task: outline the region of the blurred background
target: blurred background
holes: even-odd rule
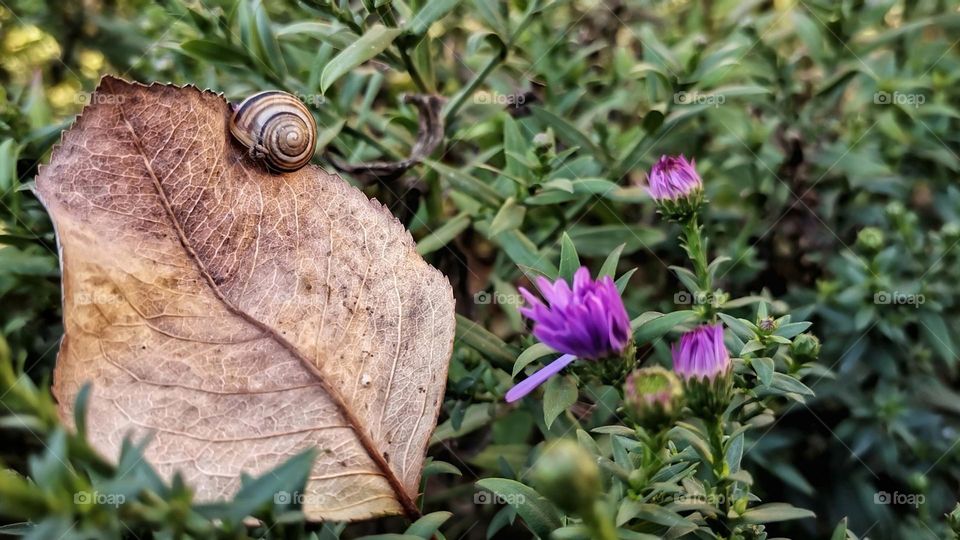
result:
[[[418,135],[418,111],[402,96],[427,93],[444,96],[442,142],[433,158],[391,179],[370,181],[360,166],[344,176],[387,204],[420,243],[421,254],[451,277],[461,315],[508,342],[524,330],[514,304],[489,300],[516,293],[517,265],[536,265],[540,254],[556,254],[559,233],[567,229],[583,257],[600,259],[624,242],[623,266],[638,267],[627,301],[630,311],[679,309],[682,288],[661,261],[680,261],[640,184],[653,161],[666,152],[696,158],[710,201],[711,251],[733,257],[719,283],[736,295],[771,295],[784,300],[778,309],[812,321],[823,343],[824,372],[811,385],[817,397],[784,408],[778,421],[749,435],[745,456],[760,495],[814,510],[819,518],[784,525],[777,531],[800,538],[825,537],[845,515],[852,531],[875,538],[946,538],[946,517],[960,493],[960,397],[957,356],[960,305],[960,3],[953,0],[671,0],[452,1],[425,15],[418,0],[391,2],[402,19],[421,17],[412,34],[381,33],[382,54],[360,60],[335,81],[324,80],[324,69],[336,53],[369,31],[386,1],[289,0],[0,0],[0,329],[15,363],[40,385],[49,380],[62,327],[56,246],[49,220],[28,187],[62,131],[85,105],[102,74],[211,88],[235,102],[260,89],[279,88],[298,95],[313,109],[321,129],[316,162],[327,168],[407,157]],[[430,455],[458,465],[465,476],[427,489],[427,508],[453,510],[460,521],[447,535],[524,537],[521,529],[472,502],[472,480],[525,458],[534,421],[523,410],[497,415],[490,391],[513,364],[467,339],[455,351],[442,422]],[[42,444],[8,430],[0,432],[0,461],[17,471]],[[511,175],[528,180],[516,195],[523,215],[486,200],[483,185],[509,184]]]

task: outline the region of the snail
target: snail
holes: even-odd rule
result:
[[[235,109],[230,122],[230,130],[233,136],[246,147],[253,158],[264,161],[269,168],[276,172],[293,172],[303,167],[311,160],[315,149],[317,133],[317,126],[313,115],[297,97],[282,91],[265,91],[253,95],[242,101]]]

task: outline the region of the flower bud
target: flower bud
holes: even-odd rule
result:
[[[549,150],[553,148],[554,140],[552,132],[547,131],[538,133],[535,135],[532,141],[534,148],[539,152]]]
[[[628,375],[624,387],[624,398],[628,415],[639,425],[653,429],[661,428],[670,423],[681,407],[682,385],[674,373],[661,367],[657,366],[639,369]]]
[[[776,331],[779,325],[775,319],[771,317],[766,317],[758,320],[758,329],[766,335],[772,334],[775,330]]]
[[[653,165],[648,178],[648,192],[656,202],[660,213],[670,220],[684,221],[697,212],[703,200],[702,181],[695,168],[695,162],[686,160],[684,156],[668,156],[664,155]]]
[[[601,493],[601,485],[600,472],[595,459],[577,443],[569,440],[558,440],[548,445],[537,461],[532,475],[534,487],[565,513],[572,514],[589,512],[594,502]]]
[[[898,219],[905,215],[906,209],[902,202],[898,201],[892,201],[886,206],[885,211],[888,216],[893,219]]]
[[[679,343],[672,348],[674,370],[684,382],[684,391],[687,403],[695,413],[704,416],[720,414],[729,402],[732,390],[732,364],[723,340],[724,329],[721,324],[702,326],[684,334]]]
[[[883,233],[880,229],[873,227],[865,227],[859,231],[857,238],[857,244],[867,251],[878,251],[883,248],[884,242],[884,237]]]
[[[821,345],[819,339],[815,335],[808,333],[797,335],[791,344],[790,349],[791,355],[797,360],[801,362],[815,361],[819,356]]]

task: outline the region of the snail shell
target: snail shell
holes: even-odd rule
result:
[[[230,130],[234,137],[249,149],[250,155],[265,162],[270,169],[277,172],[288,172],[295,171],[305,166],[311,159],[315,150],[317,131],[317,126],[313,115],[297,97],[282,91],[264,91],[246,98],[235,110],[230,123]]]

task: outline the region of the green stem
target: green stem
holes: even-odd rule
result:
[[[461,91],[456,94],[445,109],[444,113],[445,125],[449,126],[452,120],[467,98],[469,98],[496,67],[504,61],[505,55],[501,54],[497,54],[489,60],[480,72],[476,74],[473,78]]]
[[[714,319],[716,308],[715,303],[712,297],[713,289],[712,279],[708,271],[709,266],[706,243],[702,235],[702,227],[699,223],[698,216],[695,212],[690,218],[682,223],[683,233],[683,245],[693,265],[694,274],[696,275],[698,291],[696,291],[698,300],[702,298],[703,315],[705,319],[710,320]]]
[[[711,448],[713,452],[713,469],[718,481],[722,480],[729,472],[723,448],[723,443],[724,431],[722,418],[717,415],[706,419]]]
[[[587,525],[591,532],[591,537],[600,540],[617,540],[617,535],[611,514],[608,510],[606,504],[602,501],[596,501],[592,507],[583,513],[583,522]]]
[[[414,83],[420,92],[425,94],[430,93],[420,74],[408,53],[406,45],[403,43],[401,37],[401,42],[396,43],[399,51],[402,62]],[[380,17],[387,26],[394,28],[398,27],[398,22],[395,17],[392,8],[389,4],[385,4],[377,8],[377,12]]]
[[[426,94],[430,93],[429,89],[419,73],[419,72],[408,53],[406,47],[402,45],[398,45],[398,46],[402,60],[415,85],[421,93]]]
[[[709,292],[711,287],[710,278],[707,271],[708,264],[705,246],[701,236],[702,228],[700,227],[697,214],[693,214],[690,219],[683,223],[684,245],[690,259],[694,266],[694,272],[697,276],[700,292],[704,293]]]

